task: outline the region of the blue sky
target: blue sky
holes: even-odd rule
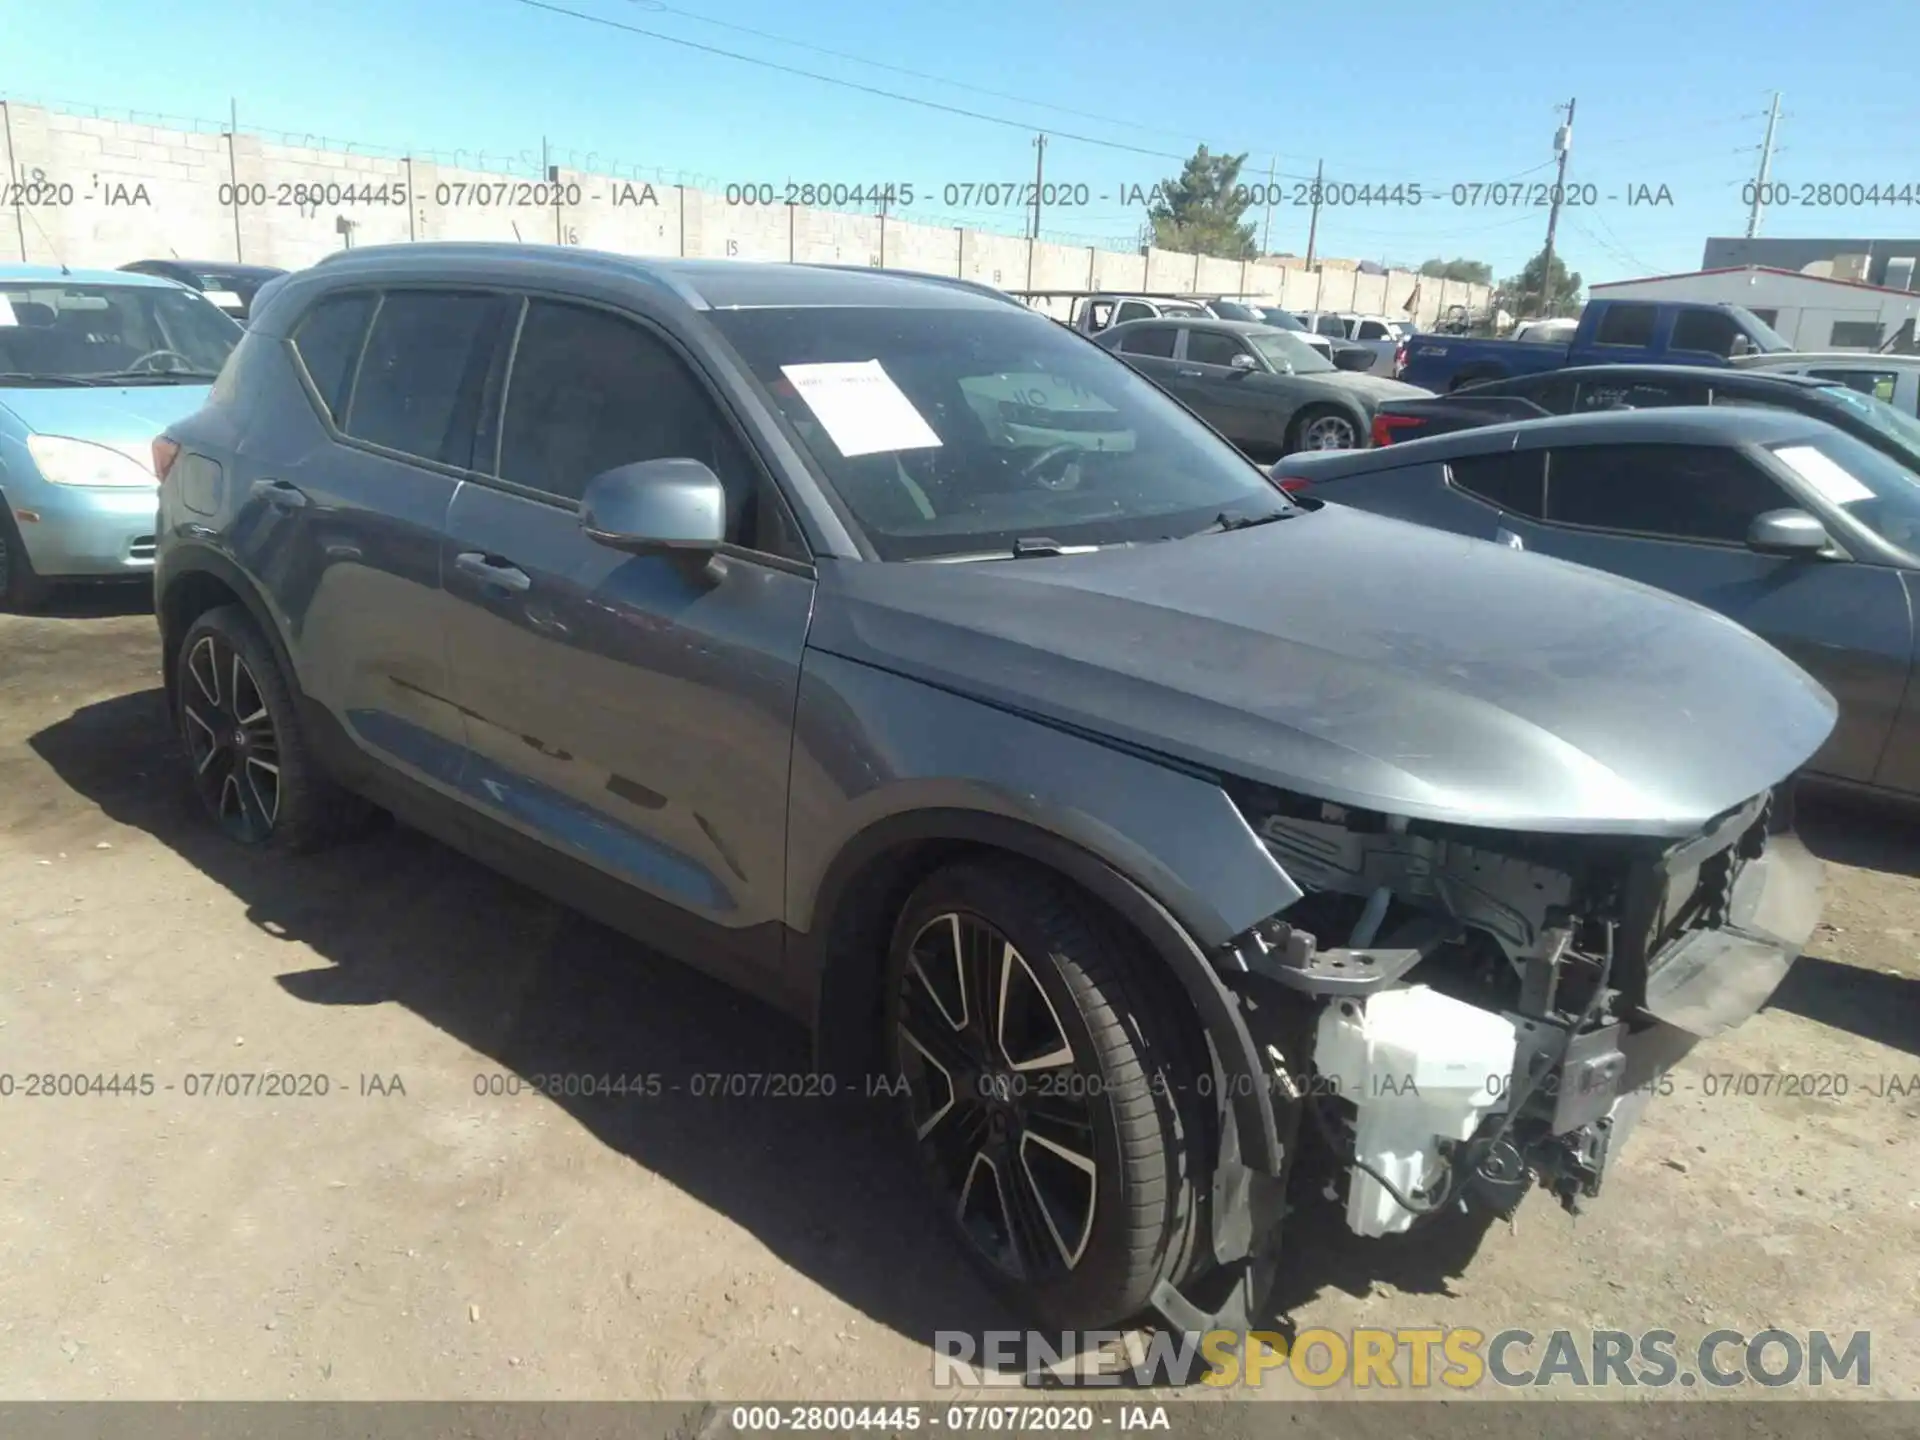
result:
[[[1022,230],[1020,212],[943,204],[947,184],[1032,179],[1035,131],[1048,131],[1047,179],[1087,187],[1091,204],[1047,212],[1043,233],[1068,243],[1127,242],[1141,218],[1119,195],[1172,175],[1196,143],[1249,155],[1244,180],[1309,176],[1321,158],[1329,180],[1381,190],[1421,184],[1423,202],[1322,208],[1319,252],[1403,262],[1463,254],[1510,274],[1542,244],[1545,209],[1452,205],[1453,184],[1550,181],[1555,106],[1578,97],[1570,185],[1592,185],[1598,205],[1564,211],[1557,248],[1589,282],[1697,267],[1707,234],[1741,234],[1771,89],[1785,92],[1773,178],[1793,186],[1844,181],[1911,191],[1911,204],[1771,207],[1762,234],[1897,237],[1920,233],[1920,103],[1911,86],[1911,58],[1920,51],[1920,5],[1877,6],[1867,19],[1780,0],[1512,4],[1182,5],[1130,0],[987,0],[923,7],[870,0],[350,0],[266,7],[228,0],[0,0],[0,97],[220,119],[236,100],[242,129],[318,134],[396,151],[537,156],[543,136],[561,163],[617,160],[716,188],[728,182],[913,183],[917,200],[903,217]],[[1309,212],[1284,203],[1271,216],[1271,248],[1304,252]],[[850,83],[833,84],[711,52],[719,49]],[[1641,186],[1673,203],[1630,206]]]

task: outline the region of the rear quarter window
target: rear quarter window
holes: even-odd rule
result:
[[[337,425],[343,417],[353,375],[374,306],[374,296],[366,294],[325,297],[298,323],[292,344],[328,413]]]
[[[1540,451],[1530,451],[1456,457],[1446,463],[1448,481],[1452,488],[1508,513],[1539,519],[1544,510],[1544,467]]]

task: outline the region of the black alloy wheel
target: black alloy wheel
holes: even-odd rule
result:
[[[952,1193],[955,1221],[989,1263],[1016,1283],[1046,1283],[1075,1268],[1085,1252],[1100,1199],[1091,1107],[1065,1027],[1027,961],[1002,932],[978,916],[950,911],[927,920],[910,942],[898,1026],[916,1136]]]
[[[1138,935],[1052,871],[1007,856],[956,862],[923,878],[897,917],[886,963],[884,1034],[890,1073],[906,1082],[901,1115],[934,1205],[983,1277],[1013,1305],[1059,1329],[1099,1329],[1139,1315],[1160,1279],[1179,1281],[1194,1255],[1199,1194],[1207,1182],[1209,1145],[1194,1103],[1201,1045],[1183,995]]]
[[[213,629],[198,632],[184,651],[179,687],[180,723],[198,793],[211,814],[230,837],[248,845],[266,843],[280,818],[282,788],[280,738],[261,683],[230,638]]]

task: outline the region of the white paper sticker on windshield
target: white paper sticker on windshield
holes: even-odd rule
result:
[[[237,293],[229,290],[208,290],[203,292],[205,298],[217,306],[224,308],[243,309],[243,301]]]
[[[842,362],[787,365],[781,369],[842,454],[849,458],[878,453],[941,447],[942,442],[876,359],[863,362]]]
[[[1873,498],[1873,491],[1827,455],[1812,446],[1790,446],[1776,449],[1774,453],[1831,504],[1842,505]]]
[[[18,322],[9,298],[4,295],[0,295],[0,327],[9,327],[16,326]]]

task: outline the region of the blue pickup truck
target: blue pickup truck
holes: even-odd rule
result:
[[[1468,385],[1575,366],[1613,363],[1727,365],[1737,356],[1788,351],[1791,345],[1749,310],[1730,304],[1591,299],[1586,305],[1570,344],[1466,338],[1446,335],[1417,335],[1408,342],[1399,380],[1440,394]]]

